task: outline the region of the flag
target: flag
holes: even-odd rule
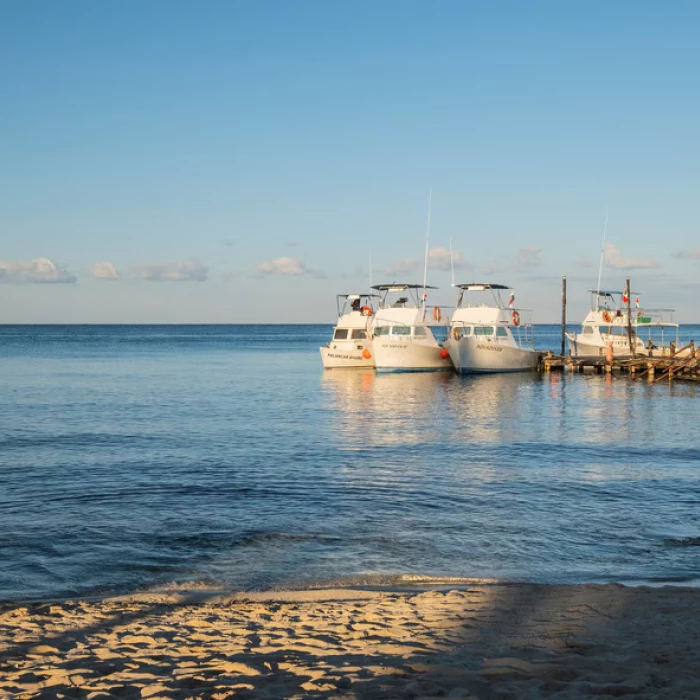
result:
[[[425,301],[427,300],[427,294],[428,293],[424,292],[422,297],[424,302]]]
[[[514,293],[511,293],[509,302],[508,304],[509,308],[513,308],[514,304],[515,297]]]
[[[622,302],[626,304],[628,302],[628,298],[626,292],[622,294]]]
[[[640,306],[639,300],[638,296],[635,298],[635,302],[636,308],[639,308]]]

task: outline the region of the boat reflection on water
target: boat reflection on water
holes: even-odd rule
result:
[[[337,421],[333,427],[346,443],[345,447],[365,448],[372,445],[409,444],[421,443],[435,438],[436,424],[435,415],[449,410],[449,390],[458,378],[451,373],[396,373],[378,374],[373,371],[360,370],[351,372],[324,372],[322,376],[323,388],[328,397],[328,408],[336,413]]]
[[[333,421],[332,431],[343,443],[344,449],[360,449],[383,445],[413,445],[431,443],[472,443],[511,441],[524,429],[538,431],[537,421],[543,418],[540,411],[533,411],[532,393],[542,391],[539,374],[491,374],[462,377],[449,373],[413,373],[379,374],[372,371],[324,372],[322,380],[324,392],[328,398],[327,408],[335,413],[337,420]]]

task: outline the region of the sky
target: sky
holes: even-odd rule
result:
[[[374,284],[398,281],[422,283],[431,190],[428,283],[440,288],[430,293],[429,303],[454,304],[449,251],[452,245],[456,282],[493,282],[514,286],[517,306],[532,309],[534,322],[557,322],[561,316],[561,276],[567,275],[569,319],[581,320],[595,285],[608,212],[602,288],[622,289],[627,275],[643,306],[677,308],[676,320],[700,323],[700,4],[695,2],[548,2],[392,1],[371,2],[192,0],[0,0],[0,323],[331,323],[336,313],[335,294],[367,290],[370,276]]]

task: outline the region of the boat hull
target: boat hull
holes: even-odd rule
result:
[[[515,372],[536,370],[541,362],[542,353],[529,349],[510,346],[472,338],[463,338],[456,340],[451,338],[445,342],[445,347],[448,351],[456,370],[461,374]]]
[[[607,345],[601,344],[580,339],[580,334],[566,334],[570,344],[572,356],[576,358],[587,358],[594,357],[607,358]],[[654,358],[661,358],[674,356],[680,358],[689,355],[689,350],[685,349],[674,354],[674,348],[669,345],[655,345],[651,348],[642,344],[637,344],[634,355],[639,358],[649,357]],[[611,343],[614,359],[632,359],[627,339],[622,340],[615,338]]]
[[[363,348],[358,349],[354,344],[350,347],[344,347],[337,345],[334,347],[321,347],[320,350],[324,369],[373,369],[375,366],[375,361],[373,349],[371,342],[366,342]],[[369,357],[365,356],[369,353]]]
[[[441,347],[436,344],[424,344],[412,342],[400,342],[389,340],[379,340],[376,336],[374,340],[375,360],[375,365],[378,372],[409,372],[432,371],[452,370],[453,366],[449,356],[441,358]]]

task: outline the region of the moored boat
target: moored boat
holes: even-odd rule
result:
[[[543,354],[534,349],[534,333],[530,319],[531,314],[529,310],[512,308],[515,296],[511,295],[509,305],[505,304],[500,293],[511,288],[501,284],[462,284],[457,286],[460,290],[457,305],[450,324],[450,335],[444,344],[458,373],[511,372],[538,369]],[[488,303],[483,303],[483,294],[477,299],[475,293],[489,294]]]
[[[435,288],[417,284],[394,284],[378,285],[372,287],[380,293],[379,307],[372,322],[372,333],[375,357],[375,366],[378,371],[427,371],[448,370],[453,367],[448,354],[436,337],[437,327],[444,328],[447,321],[440,306],[427,306],[425,290]]]
[[[639,295],[635,294],[635,307],[632,309],[630,302],[622,291],[591,290],[591,308],[582,323],[581,333],[567,333],[571,352],[573,357],[607,357],[609,347],[615,359],[626,359],[632,357],[666,357],[672,355],[678,346],[679,324],[673,322],[673,309],[645,309],[639,307]]]
[[[373,294],[341,294],[336,297],[338,313],[338,320],[333,332],[332,340],[327,343],[326,347],[320,348],[324,368],[331,369],[373,368],[375,364],[370,328],[377,296]]]

